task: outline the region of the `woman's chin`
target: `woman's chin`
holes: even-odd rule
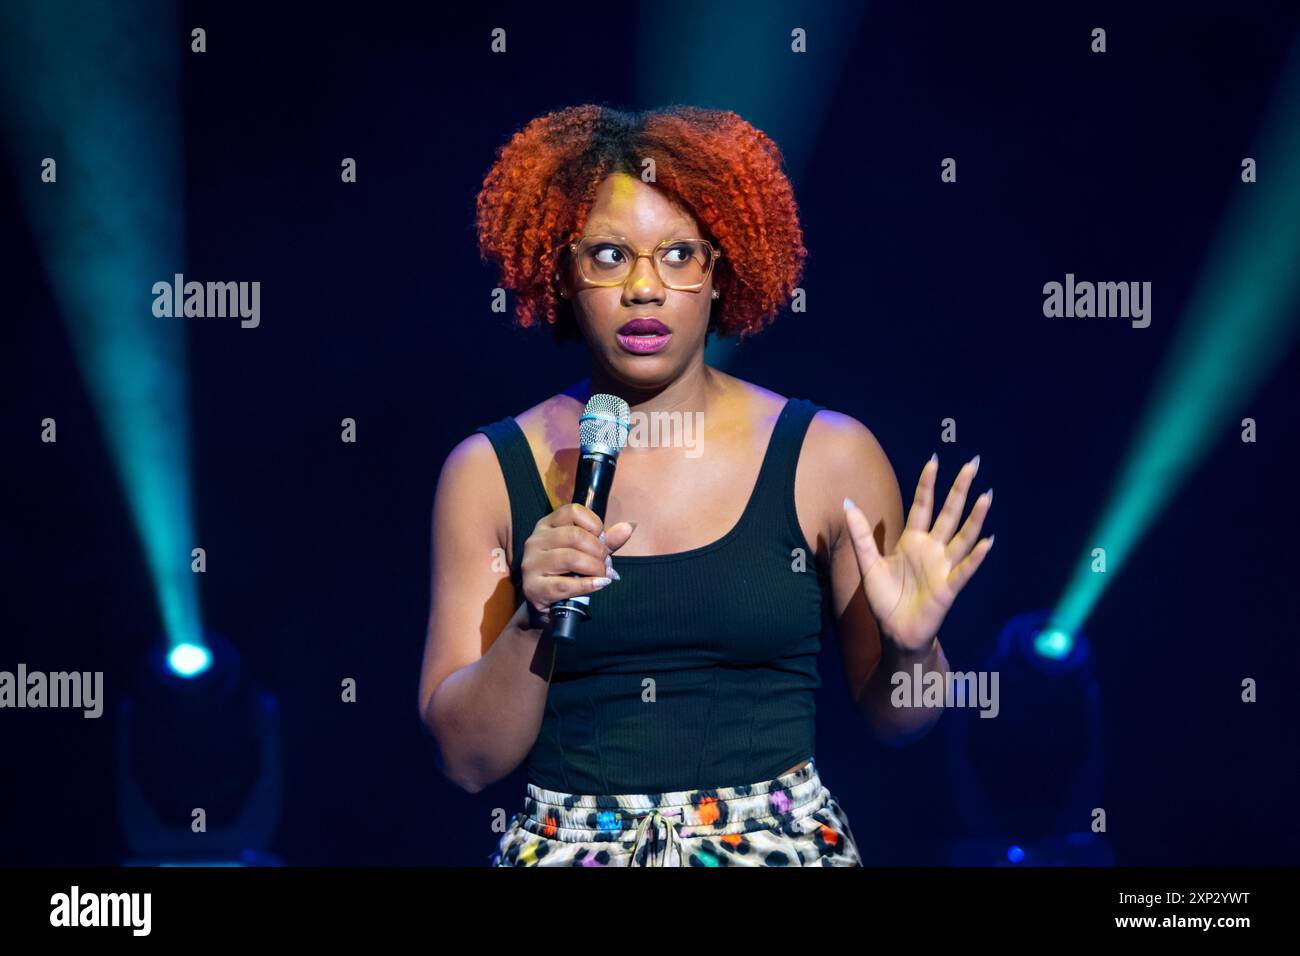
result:
[[[667,357],[659,354],[635,356],[624,353],[616,353],[610,357],[610,367],[616,377],[630,386],[648,389],[655,388],[669,384],[675,378],[679,371],[674,363]]]

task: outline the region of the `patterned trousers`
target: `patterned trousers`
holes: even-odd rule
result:
[[[523,812],[517,813],[489,860],[493,866],[857,866],[863,865],[844,811],[820,779],[812,760],[796,771],[751,784],[652,794],[581,795],[548,790],[528,783]]]

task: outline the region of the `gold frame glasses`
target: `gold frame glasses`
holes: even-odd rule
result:
[[[664,239],[649,251],[637,251],[625,237],[610,235],[585,235],[568,244],[568,248],[578,265],[578,275],[586,285],[597,287],[612,287],[624,285],[636,270],[636,265],[642,257],[650,258],[654,270],[661,283],[667,288],[679,291],[700,291],[711,275],[715,264],[722,254],[708,240],[700,238]],[[699,281],[685,286],[665,279],[658,254],[661,249],[685,243],[699,244],[706,253],[703,276]],[[597,280],[587,276],[579,250],[595,244],[610,244],[621,248],[631,260],[627,275],[618,280]]]

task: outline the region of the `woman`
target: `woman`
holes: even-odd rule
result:
[[[519,325],[551,324],[557,338],[581,336],[591,353],[591,377],[513,417],[483,426],[453,449],[441,472],[434,505],[432,601],[420,689],[421,716],[437,741],[443,773],[472,793],[528,764],[527,796],[492,856],[494,864],[603,866],[862,865],[847,817],[819,777],[813,761],[815,666],[824,615],[834,625],[855,705],[884,739],[923,733],[942,712],[890,706],[891,673],[948,669],[937,631],[955,596],[986,556],[993,539],[977,540],[992,494],[981,495],[958,531],[979,457],[963,466],[932,528],[937,457],[923,467],[906,527],[894,469],[868,429],[854,418],[744,382],[704,364],[707,335],[747,337],[768,323],[797,286],[806,253],[792,192],[774,142],[733,113],[682,107],[634,115],[588,104],[535,119],[500,150],[477,201],[479,245],[516,295]],[[620,454],[605,519],[572,502],[579,415],[595,392],[622,397],[636,418],[659,411],[704,424],[691,451],[630,441]],[[545,630],[552,602],[589,594],[592,619],[581,623],[575,643],[556,644]]]

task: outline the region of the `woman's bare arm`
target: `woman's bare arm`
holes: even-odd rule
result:
[[[856,711],[868,720],[878,740],[897,746],[922,736],[943,715],[941,710],[892,706],[893,675],[900,671],[910,674],[914,664],[921,663],[923,672],[948,672],[948,662],[937,639],[929,655],[908,654],[883,635],[864,593],[862,573],[845,526],[843,497],[851,497],[869,518],[882,553],[892,552],[904,527],[902,496],[892,464],[869,429],[853,417],[828,410],[819,412],[809,427],[809,444],[812,448],[809,473],[824,500],[823,511],[829,543],[835,631]]]
[[[449,455],[440,473],[433,510],[431,603],[419,690],[420,717],[438,744],[442,772],[463,789],[474,793],[509,774],[523,761],[535,741],[541,725],[554,659],[554,644],[540,629],[529,629],[525,604],[516,605],[500,530],[510,521],[508,493],[489,438],[478,432],[459,443]]]

